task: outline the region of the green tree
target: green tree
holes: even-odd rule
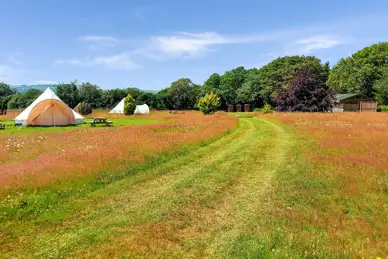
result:
[[[182,78],[173,82],[168,90],[168,97],[170,105],[173,109],[180,110],[184,110],[193,109],[196,105],[199,94],[200,89],[199,85],[194,84],[189,78]]]
[[[15,94],[15,91],[10,87],[11,86],[3,82],[0,82],[0,98],[9,96]]]
[[[246,83],[244,83],[242,87],[236,90],[236,103],[245,104],[249,104],[253,102],[253,94],[252,89],[250,85]]]
[[[152,109],[156,108],[156,99],[154,94],[150,92],[144,92],[136,99],[136,103],[139,105],[146,104]]]
[[[201,112],[202,112],[205,114],[211,114],[217,111],[217,110],[220,105],[220,99],[216,94],[212,93],[207,93],[205,96],[200,98],[197,104],[197,106]]]
[[[102,106],[102,95],[103,91],[96,85],[86,82],[88,83],[82,83],[80,87],[79,88],[79,93],[80,101],[83,101],[89,103],[92,107],[93,108],[98,108]]]
[[[201,88],[201,95],[205,95],[208,93],[214,92],[218,92],[220,90],[221,82],[221,77],[218,73],[214,73],[206,80]]]
[[[388,67],[388,42],[382,42],[384,43],[375,44],[365,48],[355,53],[350,57],[340,60],[334,67],[331,72],[327,84],[339,93],[362,93],[373,98],[375,94],[375,90],[374,88],[375,82],[382,78],[383,72]]]
[[[12,96],[15,92],[8,84],[1,82],[0,83],[0,115],[2,114],[6,114],[8,103],[12,97]]]
[[[79,98],[78,87],[77,89],[76,81],[73,81],[67,84],[63,83],[57,85],[56,92],[59,98],[68,105],[72,108],[74,108],[79,102],[80,101]]]
[[[8,104],[12,97],[12,95],[11,95],[4,97],[0,98],[0,115],[5,115],[7,112]]]
[[[221,94],[222,98],[224,101],[226,105],[233,105],[237,103],[237,90],[242,87],[248,74],[248,71],[243,67],[239,67],[229,71],[225,72],[221,79],[221,83],[220,90],[218,93]]]
[[[124,104],[124,114],[127,115],[133,115],[136,108],[136,102],[134,98],[129,94],[125,97]]]
[[[221,85],[222,75],[221,77],[218,73],[214,73],[206,80],[201,88],[200,93],[201,96],[205,96],[208,93],[214,92],[220,99],[221,107],[222,109],[226,109],[227,107],[227,105],[223,95],[223,90]]]
[[[267,102],[271,102],[271,100],[269,99],[265,100],[265,93],[263,93],[263,84],[261,84],[260,78],[257,74],[258,72],[259,71],[255,70],[249,73],[243,85],[240,89],[237,90],[237,96],[236,98],[238,103],[243,104],[250,104],[252,108],[253,107],[261,107]]]
[[[41,91],[37,89],[32,88],[22,94],[18,93],[13,95],[12,96],[9,101],[7,105],[9,109],[22,109],[27,107],[41,95],[42,93]]]
[[[113,107],[123,99],[128,94],[126,89],[111,89],[103,91],[102,96],[102,107],[109,107],[109,108]]]
[[[127,88],[126,93],[126,94],[130,94],[135,100],[143,93],[140,89],[136,88],[132,88],[134,87],[130,88]]]
[[[275,98],[279,90],[288,86],[294,77],[296,72],[303,68],[308,68],[313,70],[316,75],[326,81],[330,70],[328,63],[322,64],[320,60],[312,56],[287,56],[285,57],[277,58],[259,69],[248,78],[246,83],[250,85],[253,96],[254,102],[261,103],[267,103],[273,105],[275,104]]]
[[[382,71],[382,75],[380,79],[376,81],[374,85],[375,95],[376,99],[380,106],[381,105],[388,105],[388,68],[386,68]]]
[[[8,109],[18,109],[22,107],[19,107],[20,103],[21,94],[14,94],[10,99],[7,104]]]
[[[170,109],[169,102],[170,104],[168,92],[168,88],[167,88],[158,92],[155,96],[155,106],[154,108],[158,109],[156,110],[161,110]]]
[[[28,90],[23,94],[21,96],[19,99],[19,108],[25,108],[27,107],[39,97],[42,93],[41,91],[37,89],[32,88]]]

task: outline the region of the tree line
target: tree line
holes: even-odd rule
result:
[[[275,107],[280,111],[324,111],[331,108],[335,93],[360,93],[376,99],[380,105],[388,105],[388,42],[383,42],[366,47],[347,58],[342,58],[331,70],[328,63],[323,63],[317,58],[313,56],[289,56],[277,58],[261,68],[247,69],[243,67],[238,67],[222,74],[214,73],[201,85],[194,83],[190,78],[181,78],[175,81],[168,87],[156,93],[142,91],[136,88],[102,90],[96,85],[89,83],[83,83],[77,86],[77,81],[57,85],[57,95],[72,108],[82,101],[87,102],[94,108],[111,108],[129,94],[136,100],[137,104],[147,103],[153,109],[167,109],[184,110],[197,108],[198,100],[208,93],[213,93],[219,98],[220,108],[226,110],[228,105],[249,104],[253,107],[262,107],[266,104]],[[32,88],[24,94],[16,94],[6,83],[0,83],[0,108],[26,108],[41,92]]]

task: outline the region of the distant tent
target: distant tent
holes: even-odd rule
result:
[[[124,114],[124,102],[125,98],[124,98],[108,113],[115,114]],[[144,105],[136,105],[136,108],[134,114],[149,114],[150,110],[147,104],[142,104]]]
[[[77,104],[73,109],[75,111],[78,113],[79,113],[79,110],[78,110],[81,103],[81,102]]]
[[[124,102],[125,98],[124,98],[108,113],[115,114],[124,114]]]
[[[149,114],[150,110],[147,104],[142,104],[144,105],[137,105],[135,110],[134,114]]]
[[[65,104],[50,88],[47,88],[35,101],[20,114],[15,118],[15,124],[18,125],[46,126],[53,126],[74,125],[83,123],[84,118]]]

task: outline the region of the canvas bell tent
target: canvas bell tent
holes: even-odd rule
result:
[[[66,104],[48,87],[34,102],[19,115],[15,119],[15,125],[38,126],[55,126],[74,125],[83,123],[84,118],[73,110]]]
[[[124,114],[124,102],[125,98],[124,98],[108,113],[115,114]]]
[[[108,113],[115,114],[124,114],[124,102],[125,98],[124,98]],[[134,114],[149,114],[150,110],[147,104],[142,104],[144,105],[136,105],[136,110],[135,108]]]

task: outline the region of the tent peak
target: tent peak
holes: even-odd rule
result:
[[[49,87],[48,86],[44,92],[49,92],[54,93],[54,91]]]

